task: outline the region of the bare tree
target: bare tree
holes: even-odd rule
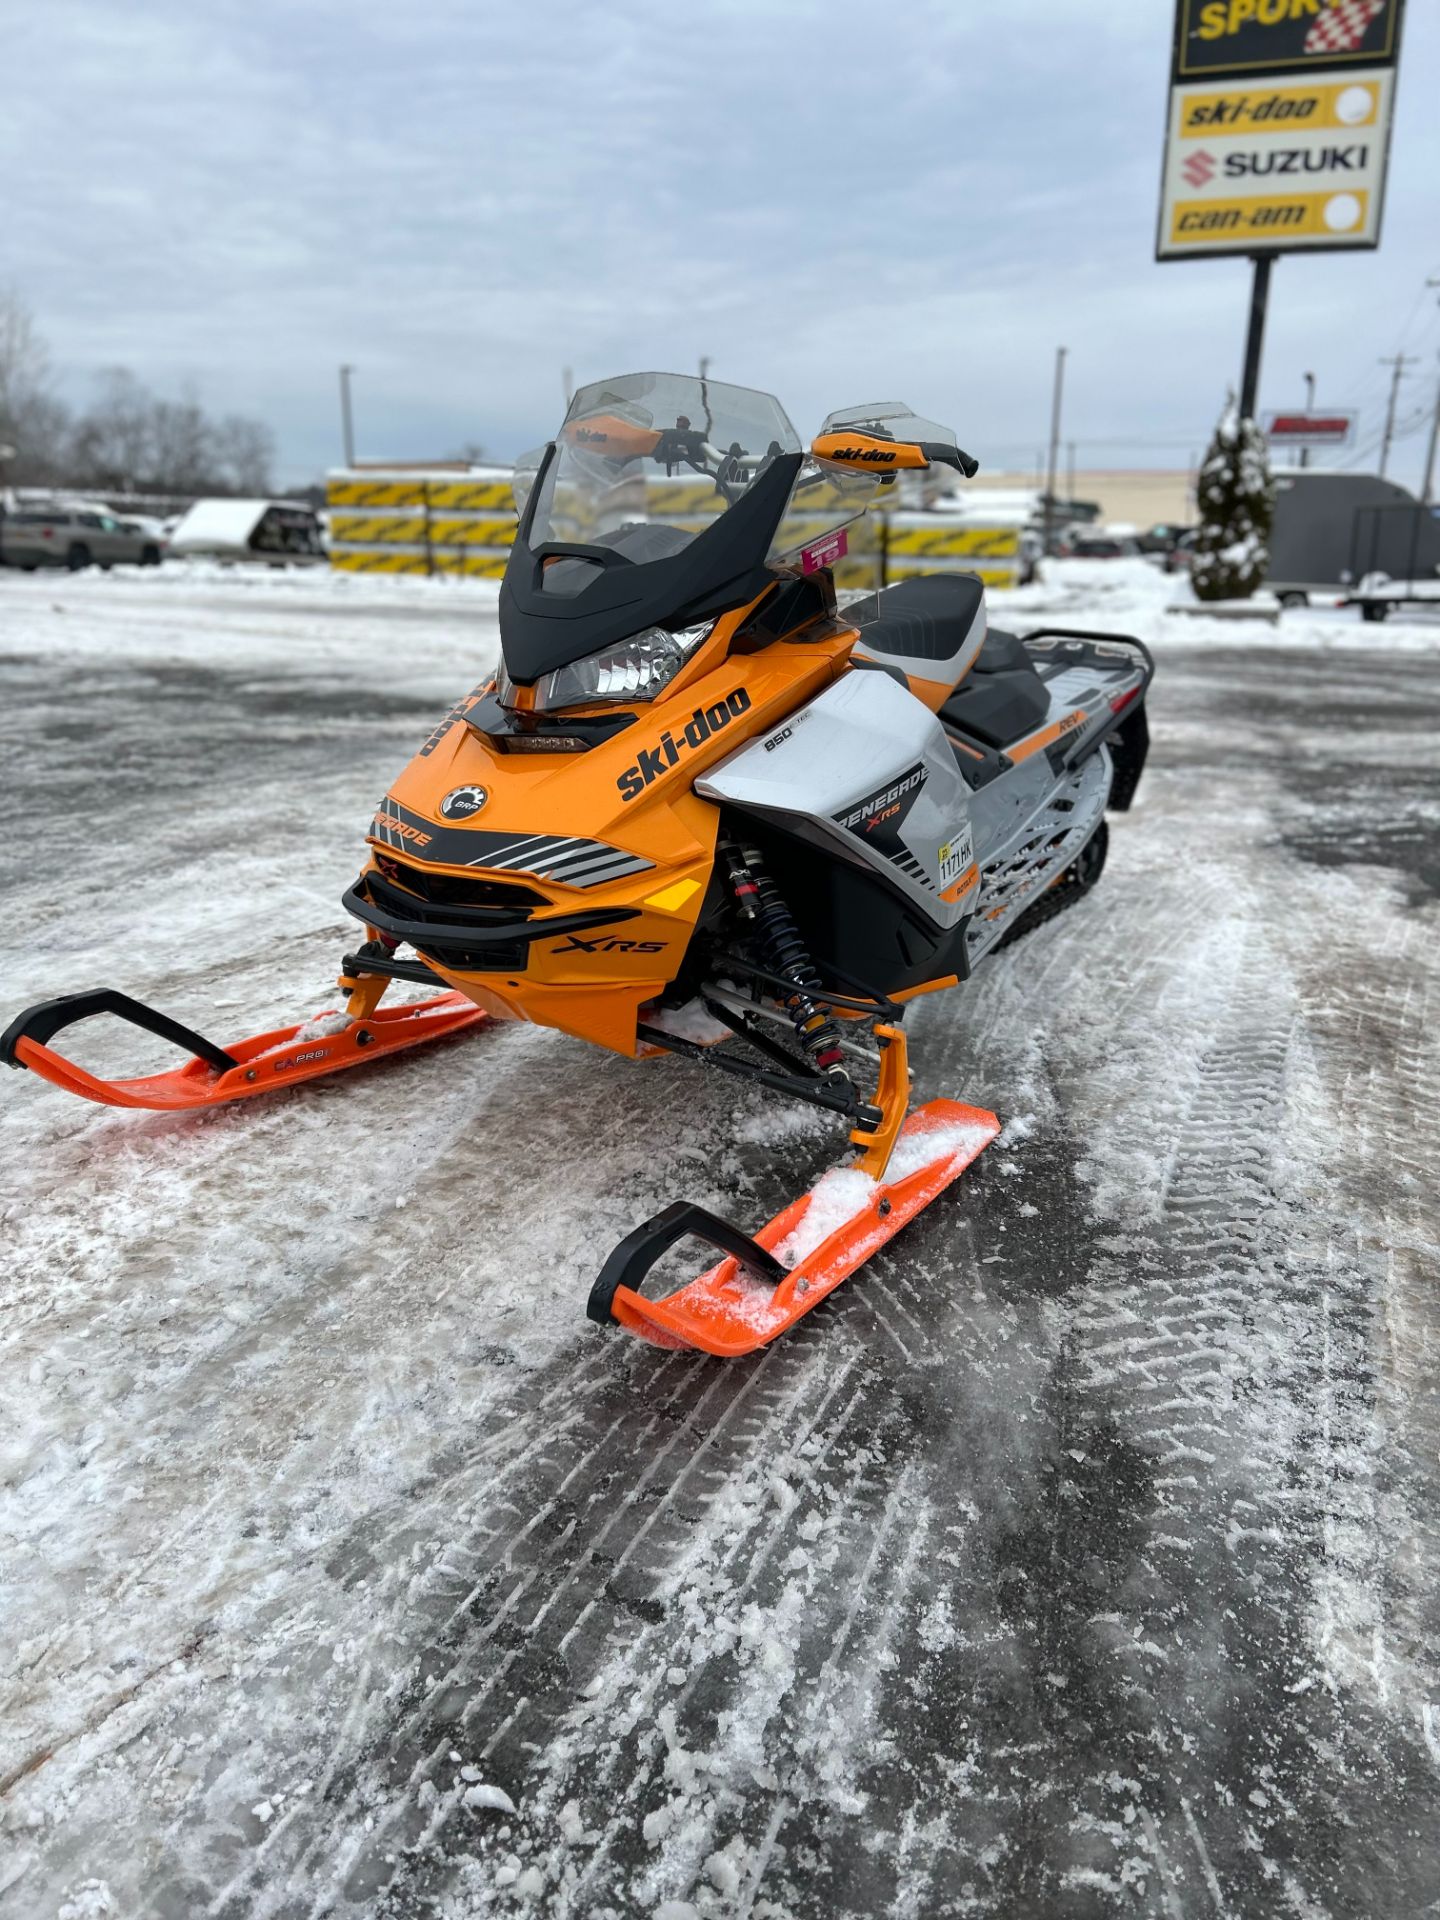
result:
[[[274,454],[273,434],[263,423],[244,416],[230,415],[219,422],[213,433],[214,450],[219,467],[231,488],[239,494],[266,495],[271,491]]]
[[[192,391],[175,401],[156,397],[126,369],[112,369],[104,376],[98,400],[77,421],[71,444],[69,462],[71,483],[105,491],[152,491],[175,495],[265,493],[269,490],[274,441],[264,424],[238,415],[218,421],[207,415]]]
[[[95,400],[74,418],[49,389],[49,356],[28,308],[16,292],[0,289],[0,443],[15,450],[0,463],[0,479],[12,484],[64,486],[104,493],[153,492],[175,495],[268,493],[275,448],[269,429],[262,423],[236,414],[217,421],[205,412],[195,392],[185,391],[175,400],[155,396],[129,369],[114,367],[101,374]]]
[[[185,393],[178,402],[156,399],[150,400],[150,472],[166,476],[164,490],[181,494],[216,490],[220,464],[216,447],[217,431],[205,415],[193,393]]]
[[[15,484],[44,484],[59,467],[61,449],[68,427],[68,412],[49,390],[49,356],[28,309],[16,290],[0,288],[0,443],[14,449],[3,461],[4,478]]]
[[[101,377],[98,398],[76,422],[67,463],[73,483],[111,491],[140,491],[150,484],[156,467],[155,403],[152,397],[130,370],[111,367]]]

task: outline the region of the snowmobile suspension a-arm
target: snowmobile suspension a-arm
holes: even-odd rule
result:
[[[857,1126],[879,1125],[882,1118],[879,1110],[860,1101],[851,1086],[817,1074],[795,1060],[790,1070],[776,1069],[725,1051],[723,1046],[701,1044],[652,1026],[638,1025],[637,1038],[649,1046],[689,1058],[853,1120]]]

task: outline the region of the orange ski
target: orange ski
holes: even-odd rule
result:
[[[901,1130],[882,1179],[876,1181],[859,1165],[835,1169],[750,1238],[701,1207],[678,1202],[631,1233],[615,1248],[595,1284],[586,1310],[592,1321],[617,1323],[651,1344],[733,1356],[755,1351],[795,1324],[955,1180],[1001,1130],[993,1113],[952,1101],[935,1100],[913,1111]],[[687,1235],[706,1240],[727,1256],[694,1280],[662,1299],[648,1300],[638,1290],[645,1275],[668,1248]]]
[[[115,989],[104,989],[46,1002],[22,1013],[0,1038],[0,1060],[13,1067],[25,1067],[68,1092],[109,1106],[167,1111],[215,1106],[342,1070],[463,1030],[489,1017],[466,996],[454,991],[411,1005],[373,1011],[361,1019],[334,1011],[222,1047]],[[124,1080],[105,1080],[74,1064],[47,1044],[58,1032],[84,1018],[104,1012],[188,1050],[193,1058],[171,1071]]]

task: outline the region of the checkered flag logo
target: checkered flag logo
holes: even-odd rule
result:
[[[1384,10],[1387,0],[1333,0],[1330,9],[1321,15],[1310,29],[1305,40],[1303,50],[1306,55],[1317,55],[1352,52],[1359,47],[1369,26]]]

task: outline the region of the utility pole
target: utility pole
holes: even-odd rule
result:
[[[1437,391],[1428,444],[1421,495],[1422,504],[1429,504],[1433,498],[1432,489],[1437,449],[1437,441],[1440,437],[1440,380],[1437,380]],[[1427,279],[1426,286],[1431,289],[1440,289],[1440,279]]]
[[[1075,497],[1075,466],[1076,442],[1071,440],[1067,442],[1067,497],[1073,505]]]
[[[1407,356],[1403,352],[1391,357],[1382,357],[1379,364],[1393,367],[1379,467],[1379,477],[1385,477],[1393,436],[1396,410],[1400,385],[1406,365],[1417,363],[1418,356]]]
[[[350,378],[355,369],[351,364],[341,364],[339,374],[344,460],[347,468],[353,468],[355,463],[354,438]]]
[[[567,412],[574,394],[573,371],[569,366],[562,368],[562,384]]]
[[[1315,395],[1315,375],[1311,372],[1306,372],[1302,375],[1307,391],[1306,409],[1308,414],[1313,414]],[[1299,465],[1303,468],[1308,467],[1310,449],[1308,445],[1303,445],[1299,453]]]
[[[1440,378],[1437,378],[1437,389],[1428,442],[1424,473],[1420,498],[1423,504],[1429,505],[1433,498],[1433,484],[1437,450],[1437,442],[1440,438]]]
[[[1062,346],[1057,348],[1052,403],[1047,480],[1044,509],[1042,553],[1049,555],[1055,497],[1063,388],[1064,366],[1068,349]]]

